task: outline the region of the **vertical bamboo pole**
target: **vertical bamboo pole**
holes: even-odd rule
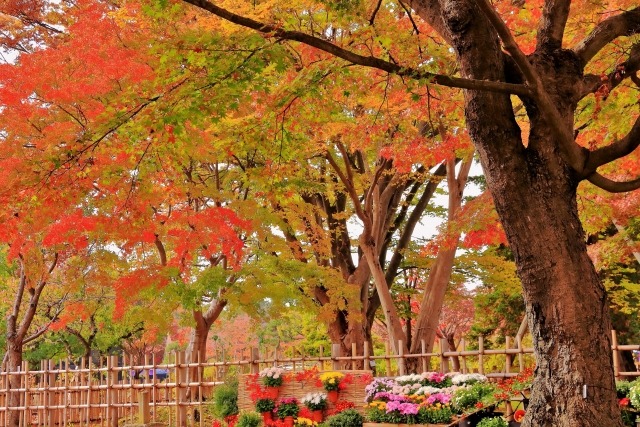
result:
[[[320,371],[324,371],[324,360],[322,360],[324,357],[324,347],[322,346],[320,346],[319,352],[320,356],[319,365],[319,369]]]
[[[368,371],[371,370],[371,361],[369,351],[369,343],[370,342],[366,341],[363,344],[363,358],[364,370]]]
[[[185,362],[185,353],[181,351],[176,354],[176,378],[181,380],[180,381],[176,380],[177,389],[176,390],[176,425],[179,427],[185,427],[187,424],[187,409],[183,404],[186,400],[187,387],[182,384],[182,381],[188,380],[188,378],[185,367],[183,366]]]
[[[117,382],[117,370],[118,360],[117,356],[109,356],[107,363],[107,392],[108,396],[107,399],[109,403],[108,414],[108,421],[111,427],[118,427],[118,407],[116,406],[118,403],[118,394],[114,386]]]
[[[512,357],[508,352],[508,351],[511,347],[511,337],[507,336],[505,338],[505,371],[508,375],[511,371],[512,365]]]
[[[98,371],[99,369],[98,380],[98,386],[102,386],[102,383],[107,381],[107,377],[104,371],[104,363],[107,359],[103,360],[102,356],[100,356],[99,361],[100,361]],[[98,401],[101,405],[104,397],[105,401],[108,400],[108,390],[103,392],[99,391],[98,396]],[[107,411],[108,410],[100,408],[101,427],[104,427],[105,423]],[[100,390],[100,388],[97,389]]]
[[[152,400],[154,410],[153,411],[152,420],[155,424],[156,420],[156,416],[157,408],[156,404],[157,398],[157,386],[158,382],[156,373],[157,369],[155,358],[155,354],[153,354],[151,360],[152,369],[154,370],[154,376],[151,382],[152,384],[151,400]]]
[[[24,418],[23,425],[27,426],[31,424],[31,419],[29,405],[29,367],[27,361],[22,361],[22,372],[24,376],[24,395],[23,399],[24,403],[24,409],[23,416]]]
[[[54,364],[52,360],[47,360],[47,369],[45,373],[45,403],[47,407],[51,408],[54,402],[53,395],[51,388],[55,381],[55,374],[51,373],[54,367]],[[53,425],[55,418],[55,413],[49,409],[46,416],[46,423],[47,427],[51,427]]]
[[[332,369],[335,370],[339,370],[341,369],[340,365],[340,361],[337,358],[342,356],[342,349],[340,344],[332,344],[331,359],[332,357]]]
[[[67,357],[65,360],[63,384],[64,384],[63,389],[64,391],[62,395],[63,403],[62,401],[63,407],[63,424],[64,426],[68,425],[69,411],[69,404],[71,397],[69,386],[69,360]]]
[[[444,353],[448,350],[448,344],[446,340],[447,339],[441,338],[439,341],[439,347],[441,371],[443,373],[447,373],[449,370],[449,366],[448,359],[445,355]]]
[[[357,359],[356,361],[357,355],[357,346],[355,342],[353,342],[351,346],[351,358],[352,356],[351,368],[352,370],[356,370],[357,368]]]
[[[150,420],[149,395],[148,391],[144,390],[139,393],[138,398],[138,411],[139,423],[144,424],[149,424]]]
[[[466,356],[461,356],[461,363],[462,373],[467,374],[468,372],[467,364],[466,360]],[[460,342],[460,347],[462,352],[466,352],[466,342],[464,338],[462,338]]]
[[[385,342],[385,355],[386,369],[386,373],[387,377],[392,375],[391,370],[390,349],[389,342]]]
[[[516,342],[518,350],[519,350],[518,357],[519,372],[522,372],[524,368],[524,359],[523,354],[522,339],[520,335],[516,335]]]
[[[620,364],[617,334],[617,330],[611,330],[612,340],[612,344],[614,376],[618,380],[621,378],[619,373],[620,371]]]
[[[404,375],[406,374],[405,363],[404,344],[402,340],[398,340],[398,369],[399,375]]]
[[[478,372],[483,375],[484,375],[484,340],[483,336],[479,336],[478,347]]]
[[[427,372],[430,370],[428,364],[428,358],[426,355],[426,342],[423,338],[421,341],[421,352],[422,370],[423,372]]]
[[[204,369],[201,365],[205,362],[201,360],[201,356],[199,350],[197,353],[197,359],[198,363],[197,370],[198,392],[198,414],[199,412],[198,422],[199,426],[202,427],[203,425],[203,418],[204,418],[202,405],[203,401],[203,390],[202,383],[204,379]],[[250,353],[250,357],[252,357],[251,350],[253,349],[249,349]]]

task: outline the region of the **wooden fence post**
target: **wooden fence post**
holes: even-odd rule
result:
[[[484,375],[484,340],[483,336],[479,336],[478,349],[478,373]]]
[[[614,377],[618,380],[620,379],[620,374],[619,376],[620,368],[620,358],[618,346],[617,331],[612,329],[611,333],[612,337],[612,344]]]
[[[351,348],[351,355],[352,359],[351,364],[351,368],[352,370],[356,370],[357,368],[357,363],[358,363],[356,359],[357,355],[357,344],[354,342],[353,341]]]
[[[186,427],[187,423],[187,412],[183,404],[186,397],[186,386],[182,383],[187,377],[186,373],[182,365],[185,363],[185,353],[182,351],[177,351],[175,355],[176,390],[176,399],[175,403],[176,409],[176,426],[181,427]]]
[[[258,361],[260,358],[259,349],[254,347],[253,346],[250,350],[250,373],[253,374],[258,374],[260,371],[259,363]]]
[[[386,342],[385,343],[385,353],[386,371],[386,375],[388,376],[392,376],[391,369],[390,350],[388,341]]]
[[[140,392],[138,401],[139,417],[139,422],[146,425],[150,422],[150,412],[149,405],[150,401],[149,394],[146,390]],[[155,371],[154,374],[155,377]]]
[[[369,342],[365,341],[363,344],[363,358],[364,370],[370,371],[373,370],[371,365],[371,361],[373,360],[375,363],[375,359],[371,359],[370,358]]]
[[[441,373],[445,373],[449,372],[449,364],[448,357],[446,357],[444,353],[448,351],[449,350],[448,346],[448,342],[444,338],[440,338],[440,345]]]
[[[118,427],[118,410],[117,403],[118,397],[117,390],[113,387],[117,382],[117,372],[114,368],[118,365],[117,356],[109,356],[107,360],[107,405],[108,403],[107,412],[107,417],[110,427]]]
[[[341,368],[340,362],[337,358],[342,356],[342,349],[340,344],[332,344],[331,356],[332,360],[332,369],[335,370],[340,370]]]
[[[505,338],[505,358],[506,356],[505,365],[505,371],[507,374],[511,372],[512,362],[512,356],[506,352],[510,349],[511,345],[511,339],[508,335]]]
[[[466,361],[467,357],[463,355],[461,358],[461,369],[463,374],[467,374],[468,370]],[[461,352],[466,352],[466,342],[464,338],[461,338],[460,343]]]
[[[422,370],[423,372],[427,372],[430,370],[428,364],[429,359],[426,355],[425,357],[426,351],[426,342],[423,338],[421,341],[421,349],[422,357],[421,355],[422,365]]]
[[[402,340],[398,340],[398,371],[399,375],[405,375],[406,373],[405,360],[404,348],[404,344]]]

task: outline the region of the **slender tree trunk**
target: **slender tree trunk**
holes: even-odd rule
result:
[[[425,293],[421,302],[419,314],[415,327],[414,335],[409,352],[413,354],[422,352],[422,340],[426,346],[426,352],[430,353],[433,349],[445,295],[450,279],[461,232],[455,232],[448,247],[441,247],[429,275],[425,288]],[[472,157],[468,157],[461,165],[459,176],[455,177],[455,162],[452,160],[447,163],[447,178],[449,190],[448,220],[451,224],[461,207],[463,192],[472,162]],[[415,372],[419,368],[418,364],[419,360],[415,358],[410,360],[412,362],[408,369]]]
[[[6,368],[7,372],[19,372],[22,364],[22,339],[14,336],[7,339],[6,364]],[[20,388],[20,375],[9,375],[8,407],[19,407],[21,393],[17,391],[13,391]],[[19,425],[21,411],[15,410],[10,410],[9,412],[8,427],[15,427]]]

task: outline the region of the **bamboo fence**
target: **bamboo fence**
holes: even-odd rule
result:
[[[461,372],[478,372],[490,378],[503,378],[515,376],[528,365],[533,364],[533,349],[522,345],[521,338],[506,339],[504,348],[486,349],[481,337],[472,350],[462,340],[458,350],[450,351],[443,339],[431,354],[426,352],[424,343],[420,354],[394,354],[387,345],[384,354],[372,354],[369,345],[365,343],[363,354],[357,355],[354,346],[350,355],[341,354],[339,345],[332,347],[330,354],[325,355],[322,349],[316,355],[307,355],[302,351],[294,352],[294,356],[285,356],[278,350],[250,349],[233,360],[201,361],[186,364],[184,352],[175,352],[172,363],[157,364],[148,358],[142,364],[134,363],[130,356],[108,356],[93,364],[82,358],[75,367],[68,360],[59,362],[42,361],[39,370],[31,370],[25,362],[17,372],[7,372],[4,365],[0,374],[0,427],[9,427],[9,413],[17,410],[20,415],[19,426],[65,426],[70,424],[114,427],[139,422],[138,409],[142,401],[147,401],[152,412],[150,422],[160,422],[172,426],[187,427],[204,426],[202,414],[216,386],[222,384],[228,371],[233,369],[236,374],[256,373],[267,366],[279,366],[293,372],[315,367],[321,370],[365,370],[376,376],[404,375],[410,359],[419,370],[428,371],[438,364],[440,372],[450,371],[456,358]],[[640,371],[620,371],[622,353],[640,349],[640,345],[620,345],[614,330],[611,335],[615,378],[640,376]],[[20,386],[14,389],[9,386],[10,377]],[[10,401],[20,403],[10,407]],[[499,357],[502,363],[495,363]]]

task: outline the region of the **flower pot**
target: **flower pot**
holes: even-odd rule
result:
[[[323,411],[321,410],[315,410],[311,412],[311,420],[315,422],[319,423],[323,421]]]
[[[261,413],[261,414],[263,418],[263,421],[265,425],[272,421],[272,412],[268,411],[264,412]]]
[[[332,391],[327,391],[327,400],[332,403],[336,403],[338,400],[338,391],[336,390],[330,390]]]
[[[271,387],[267,386],[264,390],[266,397],[276,400],[277,399],[280,392],[280,387]]]
[[[285,427],[293,427],[294,423],[294,417],[292,416],[287,416],[283,419],[283,423]]]

